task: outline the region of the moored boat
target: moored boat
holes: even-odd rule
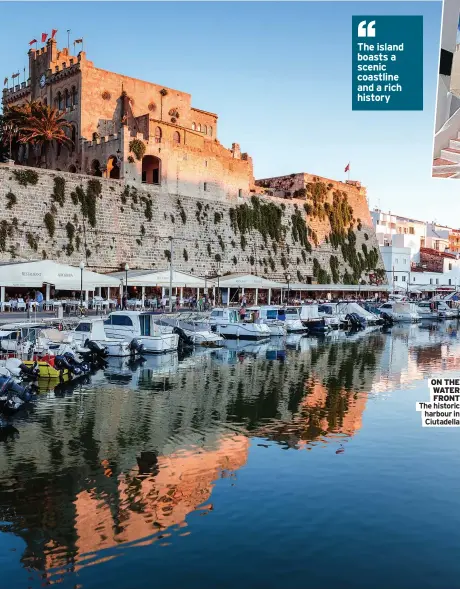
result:
[[[153,314],[136,311],[113,311],[104,322],[104,329],[108,337],[130,342],[136,340],[143,345],[143,352],[150,353],[163,353],[177,350],[179,341],[179,336],[173,332],[173,327],[162,325],[158,325]]]

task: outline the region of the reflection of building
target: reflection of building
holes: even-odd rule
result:
[[[75,145],[70,149],[57,147],[49,156],[51,168],[65,171],[87,173],[114,179],[125,178],[131,183],[161,184],[170,193],[197,196],[210,191],[216,196],[234,196],[242,193],[247,194],[253,184],[252,160],[236,143],[229,149],[224,148],[217,139],[217,115],[191,106],[191,94],[100,69],[87,59],[84,50],[76,56],[70,55],[67,48],[58,49],[56,39],[50,39],[42,49],[29,51],[29,79],[21,84],[3,91],[3,106],[20,104],[28,100],[38,100],[56,107],[72,125],[69,135]],[[16,154],[17,159],[25,163],[23,152]],[[29,162],[33,162],[38,154],[29,153]]]

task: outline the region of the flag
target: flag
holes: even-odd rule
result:
[[[83,38],[79,38],[81,39],[77,39],[73,42],[76,44],[81,43],[83,43]]]
[[[41,41],[42,43],[46,42],[46,40],[48,36],[48,34],[46,33],[42,33],[41,37]]]
[[[350,163],[348,163],[345,168],[344,172],[348,172],[350,169]]]
[[[8,81],[8,77],[5,77],[4,81],[4,85],[7,85]]]
[[[51,38],[52,39],[54,39],[56,34],[59,31],[55,29],[52,29]]]
[[[19,77],[20,73],[19,75],[19,72],[15,74],[12,74],[12,79],[14,79],[18,77]]]
[[[34,39],[30,41],[29,44],[30,46],[34,44],[35,43],[37,43],[37,41],[38,40]]]

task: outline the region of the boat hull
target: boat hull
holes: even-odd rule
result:
[[[169,334],[164,333],[158,336],[143,336],[135,338],[143,345],[143,353],[159,354],[178,350],[179,336],[173,333]]]
[[[216,332],[226,339],[232,339],[256,341],[264,340],[271,337],[270,329],[266,325],[256,324],[241,324],[234,323],[227,325],[216,325]]]

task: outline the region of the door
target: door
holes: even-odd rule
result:
[[[141,336],[151,336],[151,316],[147,314],[142,314],[139,316],[140,324],[140,330]]]

